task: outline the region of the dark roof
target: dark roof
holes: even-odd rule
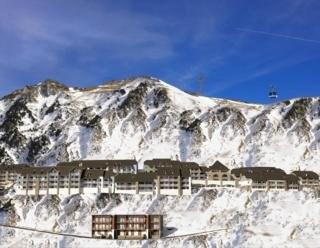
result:
[[[195,169],[199,168],[199,164],[198,164],[194,162],[188,162],[175,160],[167,159],[151,159],[153,160],[148,160],[144,161],[144,164],[147,165],[158,168],[169,167],[182,168]]]
[[[209,171],[217,172],[219,171],[224,172],[228,172],[229,170],[229,168],[228,168],[219,161],[216,161],[214,164],[209,167]]]
[[[25,167],[26,168],[21,168],[19,171],[20,174],[23,175],[31,174],[31,170],[29,168]]]
[[[136,179],[135,174],[127,173],[122,173],[117,175],[116,174],[115,179],[116,184],[117,182],[122,183],[132,183],[136,182]]]
[[[27,175],[27,174],[32,176],[34,175],[38,176],[39,175],[45,175],[52,170],[56,168],[57,167],[50,166],[46,167],[24,166],[26,167],[21,167],[18,172],[19,173],[23,175]]]
[[[317,180],[319,179],[319,175],[316,173],[312,171],[293,171],[292,174],[294,174],[299,177],[303,179],[313,179]]]
[[[199,164],[198,164],[194,162],[181,162],[180,164],[181,168],[184,167],[190,169],[196,169],[200,168]]]
[[[146,165],[158,167],[176,166],[178,166],[180,163],[180,161],[168,159],[153,159],[151,160],[145,160],[144,163]]]
[[[290,175],[286,175],[286,180],[288,184],[299,184],[299,179],[296,175],[292,174],[288,174]]]
[[[209,168],[205,166],[199,166],[199,170],[200,168],[201,172],[205,172],[209,171]]]
[[[104,171],[102,170],[90,169],[88,170],[89,169],[82,171],[82,175],[81,177],[85,179],[98,179],[104,175]]]
[[[254,181],[265,182],[269,180],[286,180],[286,178],[287,174],[282,170],[278,168],[272,167],[243,167],[241,168],[231,169],[231,174],[235,175],[238,177],[241,175],[253,180]]]
[[[115,175],[116,174],[111,171],[104,171],[104,173],[103,177],[105,178],[110,177]]]
[[[119,166],[132,166],[137,164],[137,161],[135,160],[80,160],[82,161],[78,161],[78,162],[81,167],[88,168],[103,168]]]
[[[63,176],[67,176],[71,171],[77,168],[79,168],[79,162],[77,161],[73,161],[71,162],[61,162],[57,164],[56,168],[59,172],[59,175]]]
[[[274,167],[242,167],[240,168],[236,168],[231,170],[231,174],[233,174],[237,176],[248,174],[258,173],[262,173],[277,172],[283,174],[285,174],[285,172],[281,169]]]
[[[82,169],[77,166],[73,166],[69,165],[65,166],[60,165],[62,166],[56,167],[56,168],[59,173],[59,175],[64,176],[70,175],[69,174],[69,173],[76,169],[77,169],[81,170]]]
[[[186,167],[181,167],[180,169],[180,173],[181,177],[189,177],[190,175],[190,169]]]
[[[157,174],[160,176],[179,176],[180,174],[180,169],[177,167],[161,167],[157,169]]]
[[[156,173],[148,173],[144,172],[140,172],[136,174],[136,176],[138,180],[138,182],[145,183],[152,183],[157,176]]]
[[[79,166],[79,162],[77,161],[73,161],[69,162],[59,162],[57,165],[57,167],[64,166]]]
[[[160,167],[159,169],[158,167],[156,174],[160,176],[172,176],[179,177],[177,176],[185,177],[189,177],[190,175],[190,169],[186,167],[180,167],[182,168],[176,167]]]
[[[152,173],[140,172],[136,174],[128,173],[122,173],[115,176],[115,182],[122,183],[132,183],[139,182],[152,183],[155,178],[156,178],[156,174],[154,173]]]
[[[12,171],[19,172],[21,168],[27,167],[31,167],[29,165],[23,164],[19,164],[11,165],[1,164],[0,167],[0,171]]]

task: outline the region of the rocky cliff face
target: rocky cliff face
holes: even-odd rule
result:
[[[304,98],[281,102],[271,105],[257,105],[192,95],[186,93],[157,79],[145,77],[114,81],[92,88],[70,88],[56,81],[48,80],[32,86],[28,86],[2,98],[0,102],[0,162],[13,163],[34,163],[46,166],[64,160],[87,159],[134,158],[141,160],[156,157],[176,158],[209,164],[218,159],[230,166],[278,166],[289,171],[298,167],[319,171],[320,153],[320,98]]]

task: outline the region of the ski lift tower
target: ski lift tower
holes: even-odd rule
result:
[[[278,94],[276,88],[273,86],[271,86],[268,94],[269,99],[271,99],[271,101],[276,101],[277,97],[278,99]]]

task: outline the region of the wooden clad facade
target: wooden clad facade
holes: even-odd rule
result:
[[[132,215],[92,215],[92,237],[104,239],[114,239],[131,240],[154,239],[158,239],[162,237],[163,221],[162,215],[139,215],[136,214]]]

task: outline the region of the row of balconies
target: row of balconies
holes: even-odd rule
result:
[[[195,185],[211,187],[243,187],[241,186],[250,187],[253,189],[288,189],[298,189],[302,186],[311,187],[319,186],[319,182],[316,180],[301,180],[301,186],[297,185],[286,185],[286,181],[279,181],[271,180],[267,183],[263,182],[254,182],[250,179],[246,179],[242,178],[241,180],[222,181],[216,180],[191,180],[192,185]],[[109,193],[113,192],[118,193],[122,193],[118,191],[129,191],[126,193],[136,193],[136,189],[143,194],[155,193],[157,189],[157,185],[156,181],[152,184],[148,183],[138,184],[138,189],[136,183],[132,183],[120,184],[116,183],[113,190],[113,184],[101,188],[102,189],[108,189]],[[88,184],[87,182],[75,181],[70,181],[72,182],[69,187],[69,180],[65,180],[64,182],[57,182],[49,181],[49,189],[53,189],[58,188],[65,189],[69,188],[79,190],[79,192],[84,192],[79,189],[84,188],[96,189],[100,191],[101,184]],[[171,181],[165,182],[164,183],[161,179],[160,184],[160,190],[165,190],[162,192],[158,192],[161,194],[175,194],[175,192],[170,192],[168,191],[180,189],[185,190],[190,190],[190,180],[183,180],[180,185]],[[36,189],[45,190],[47,189],[47,181],[33,181],[28,184],[28,190]],[[21,185],[23,189],[27,189],[27,182],[23,181]],[[309,183],[308,185],[305,183]],[[184,194],[185,192],[181,192]]]
[[[112,216],[98,216],[93,217],[92,221],[95,223],[101,223],[112,222],[113,218]]]
[[[92,230],[112,230],[112,225],[100,224],[95,224],[92,226]]]

